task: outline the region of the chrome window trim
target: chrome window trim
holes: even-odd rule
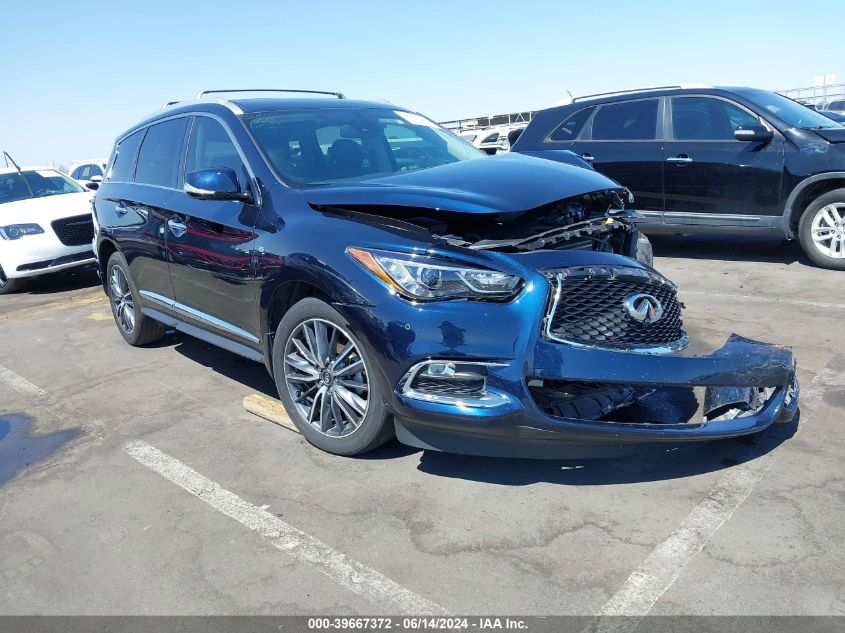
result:
[[[219,116],[213,113],[197,111],[179,113],[171,116],[160,118],[133,129],[130,133],[125,134],[116,141],[115,145],[119,147],[120,143],[126,138],[138,132],[143,132],[145,137],[147,131],[151,126],[171,120],[181,118],[192,118],[189,122],[183,150],[183,159],[187,150],[193,130],[194,119],[198,116],[203,116],[214,119],[221,124],[235,147],[250,177],[254,195],[256,199],[254,205],[258,207],[262,206],[262,196],[255,172],[248,160],[240,144],[235,137],[229,124]],[[156,187],[173,191],[185,192],[182,187],[169,187],[131,181],[116,181],[108,180],[107,182],[117,184],[133,184]],[[185,161],[180,161],[180,173],[178,181],[184,181]],[[144,143],[142,138],[139,150]],[[208,99],[201,102],[208,103]]]
[[[246,331],[234,325],[203,312],[154,292],[140,289],[139,294],[144,298],[159,304],[190,317],[197,319],[214,327],[232,334],[256,344],[260,342],[259,338]]]

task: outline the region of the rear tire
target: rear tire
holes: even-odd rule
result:
[[[25,280],[20,278],[7,278],[1,267],[0,270],[0,295],[14,293],[21,289],[25,285]]]
[[[126,342],[133,346],[142,346],[158,341],[164,336],[166,329],[164,325],[143,314],[140,309],[140,297],[129,272],[129,266],[121,253],[115,251],[109,259],[106,268],[106,281],[112,312],[119,331]]]
[[[798,232],[801,245],[805,253],[812,262],[821,267],[834,270],[845,270],[845,188],[826,193],[814,200],[806,209],[800,219]]]
[[[329,453],[346,456],[357,455],[374,449],[393,438],[393,427],[378,381],[376,366],[363,345],[351,332],[350,324],[332,307],[320,299],[309,297],[298,302],[287,311],[277,329],[272,353],[275,382],[282,402],[291,419],[305,438],[313,445]]]

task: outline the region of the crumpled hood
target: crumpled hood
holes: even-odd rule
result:
[[[304,196],[311,204],[321,206],[365,205],[421,207],[467,213],[492,213],[524,211],[584,193],[620,188],[619,184],[595,171],[542,159],[516,154],[504,154],[479,159],[463,161],[432,168],[378,177],[349,184],[340,184],[304,190]]]
[[[53,195],[39,198],[33,198],[0,204],[0,225],[28,223],[35,223],[44,226],[57,219],[87,214],[92,212],[90,200],[95,195],[93,191]]]

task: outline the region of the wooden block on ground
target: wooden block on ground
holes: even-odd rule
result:
[[[290,419],[283,406],[279,401],[260,394],[253,394],[243,398],[243,406],[247,411],[281,426],[298,434],[299,431]]]

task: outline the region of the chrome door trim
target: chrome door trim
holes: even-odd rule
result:
[[[212,326],[217,329],[227,332],[249,341],[254,344],[259,344],[259,338],[245,330],[208,314],[176,301],[168,298],[156,293],[140,289],[139,294],[144,298],[159,304],[184,315],[199,320]]]

